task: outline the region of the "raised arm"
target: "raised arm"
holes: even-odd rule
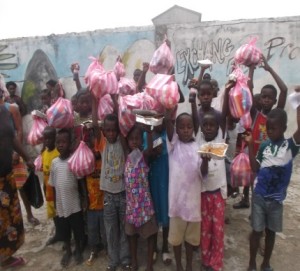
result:
[[[145,87],[146,81],[146,75],[149,69],[149,63],[144,61],[143,66],[142,72],[138,80],[137,87],[138,92],[142,92],[144,85]]]
[[[297,129],[295,133],[294,134],[294,139],[297,144],[300,144],[300,104],[297,109]],[[300,93],[300,86],[297,86],[295,89],[296,92]]]
[[[279,108],[284,109],[287,97],[288,89],[286,85],[283,81],[279,76],[268,63],[265,57],[263,56],[262,55],[263,64],[263,68],[271,74],[275,81],[280,91],[278,99],[277,108]]]
[[[189,97],[189,101],[191,105],[191,110],[193,122],[194,127],[194,131],[195,135],[197,135],[199,128],[199,118],[197,110],[196,97],[196,92],[190,92]],[[191,89],[192,88],[194,88],[196,91],[198,83],[197,82],[195,79],[192,79],[189,83],[188,87]]]
[[[11,112],[13,119],[13,120],[17,134],[17,138],[22,144],[23,139],[23,135],[22,118],[19,109],[16,105],[12,104],[10,104],[9,109],[10,113]]]
[[[73,82],[74,80],[76,85],[77,91],[78,93],[79,89],[80,91],[82,87],[79,76],[79,64],[77,63],[73,63],[71,66],[71,71],[73,75]]]

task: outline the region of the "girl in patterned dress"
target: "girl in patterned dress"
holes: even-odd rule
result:
[[[147,266],[146,270],[149,271],[153,270],[154,237],[158,230],[158,228],[154,214],[154,209],[149,187],[148,176],[149,169],[147,161],[153,147],[152,136],[151,132],[147,131],[147,149],[143,150],[142,148],[143,144],[143,132],[141,128],[137,126],[134,126],[127,136],[128,147],[130,152],[127,157],[125,165],[125,173],[126,205],[126,213],[125,232],[129,237],[129,241],[132,259],[132,270],[138,270],[137,257],[137,237],[138,235],[148,240]]]

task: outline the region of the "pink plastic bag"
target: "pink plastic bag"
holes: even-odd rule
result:
[[[90,60],[92,60],[92,62],[89,66],[85,74],[84,80],[87,85],[90,86],[91,80],[91,75],[92,71],[104,72],[104,69],[102,65],[99,60],[93,57],[89,57]]]
[[[100,98],[98,106],[98,116],[99,120],[104,120],[105,116],[109,114],[113,113],[114,109],[114,104],[112,99],[110,95],[111,94],[107,94]]]
[[[240,118],[240,124],[246,129],[250,129],[252,124],[252,120],[250,112],[248,112]]]
[[[250,165],[249,155],[243,152],[244,146],[244,141],[242,144],[242,152],[235,157],[232,162],[230,167],[231,181],[231,185],[234,189],[234,187],[245,186],[250,186],[251,183],[253,179],[253,172]]]
[[[124,64],[121,61],[120,57],[118,57],[117,61],[113,69],[114,73],[115,73],[118,80],[122,77],[124,77],[126,73],[125,70]]]
[[[106,94],[117,94],[118,92],[118,81],[116,76],[114,72],[112,71],[108,71],[101,74],[100,73],[99,79],[100,83],[101,93],[99,97],[103,96]]]
[[[150,66],[149,67],[150,71],[156,74],[159,73],[163,74],[167,74],[174,65],[174,58],[170,49],[166,42],[163,42],[163,43],[154,53],[152,58],[150,62]]]
[[[121,96],[128,95],[133,95],[137,92],[136,88],[137,88],[136,84],[134,80],[123,77],[121,77],[118,83],[119,91],[119,95],[123,95]]]
[[[43,132],[45,128],[46,127],[48,126],[47,122],[43,119],[41,118],[36,116],[32,116],[33,118],[33,124],[30,132],[28,135],[27,140],[29,144],[34,146],[35,145],[41,144],[43,141]]]
[[[248,77],[244,75],[241,69],[240,68],[236,68],[233,72],[236,78],[236,83],[234,87],[230,90],[229,95],[229,106],[232,117],[236,118],[240,118],[244,115],[249,112],[252,106],[252,96],[248,87],[247,84]]]
[[[90,174],[94,172],[95,166],[95,158],[93,153],[83,140],[81,141],[78,147],[74,153],[72,155],[68,161],[69,168],[76,177],[81,178]]]
[[[47,111],[46,113],[49,126],[51,126],[55,128],[69,128],[73,127],[74,123],[74,118],[71,101],[68,100],[60,97]]]
[[[146,86],[145,91],[148,94],[154,97],[158,95],[157,92],[158,91],[163,89],[164,85],[165,85],[170,82],[174,81],[174,75],[156,74],[150,81]]]
[[[35,172],[41,171],[39,172],[43,171],[42,164],[42,155],[38,155],[36,159],[34,161],[35,168]]]
[[[248,66],[252,65],[253,64],[257,65],[258,64],[262,61],[261,60],[262,53],[260,49],[256,47],[257,37],[252,37],[251,39],[250,37],[249,43],[242,45],[236,52],[234,58],[236,63],[238,64],[242,64]]]

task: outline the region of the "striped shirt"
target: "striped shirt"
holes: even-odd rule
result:
[[[63,160],[58,157],[53,159],[50,172],[49,183],[47,183],[55,188],[56,196],[55,201],[56,199],[56,212],[59,217],[67,217],[74,213],[81,211],[79,192],[78,187],[78,182],[74,174],[69,170],[68,163],[68,159]]]

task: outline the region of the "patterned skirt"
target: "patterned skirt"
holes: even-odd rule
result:
[[[24,242],[24,238],[25,234],[24,229],[20,204],[14,178],[12,178],[12,173],[4,177],[0,177],[0,263],[6,260],[14,254],[21,246]]]

